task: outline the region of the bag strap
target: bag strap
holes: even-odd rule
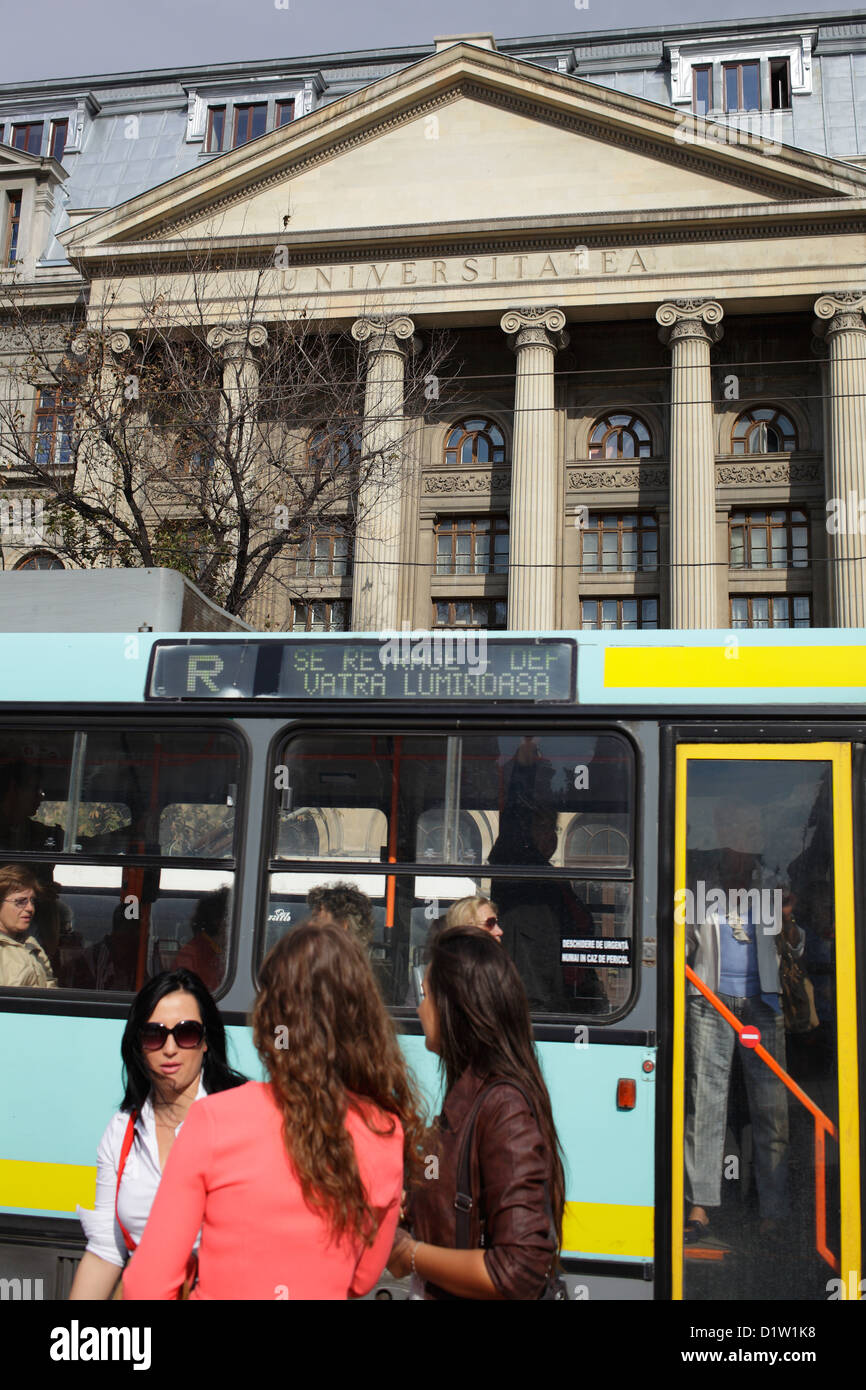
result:
[[[132,1111],[126,1128],[119,1159],[115,1199],[115,1216],[128,1251],[131,1255],[136,1250],[136,1244],[120,1220],[117,1209],[120,1186],[128,1155],[134,1142],[135,1126],[138,1116],[138,1112]]]
[[[470,1219],[474,1204],[471,1192],[471,1161],[472,1143],[477,1115],[484,1100],[496,1087],[507,1085],[517,1090],[524,1096],[537,1123],[534,1105],[524,1089],[515,1081],[504,1078],[493,1082],[479,1093],[471,1110],[464,1134],[457,1166],[456,1192],[454,1204],[456,1215],[456,1249],[470,1249]]]

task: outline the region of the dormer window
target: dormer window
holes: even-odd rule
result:
[[[12,143],[13,147],[26,153],[37,156],[41,155],[44,121],[13,125],[12,131]]]
[[[235,107],[234,120],[233,147],[236,148],[264,134],[267,126],[267,103],[256,103],[247,105],[240,105]]]
[[[61,163],[66,145],[68,133],[68,119],[59,119],[52,121],[49,148],[49,156]]]
[[[279,128],[291,122],[294,117],[294,108],[295,104],[293,100],[287,101],[278,101],[276,104],[276,115],[275,128]]]
[[[754,111],[760,109],[760,70],[758,61],[724,64],[724,91],[726,112]]]
[[[21,217],[22,197],[21,191],[12,191],[7,194],[8,205],[6,235],[4,239],[4,246],[3,265],[7,267],[15,266],[18,256],[19,234]]]
[[[226,111],[226,106],[209,107],[205,143],[206,152],[218,152],[222,150],[224,138]]]

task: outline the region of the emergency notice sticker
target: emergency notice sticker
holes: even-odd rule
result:
[[[606,967],[631,967],[631,941],[626,939],[600,938],[587,939],[566,939],[562,941],[561,962],[571,964]]]

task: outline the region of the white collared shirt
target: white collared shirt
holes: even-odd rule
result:
[[[115,1216],[115,1199],[120,1155],[129,1120],[129,1113],[121,1110],[113,1116],[102,1137],[97,1152],[97,1179],[94,1211],[78,1207],[77,1212],[87,1239],[87,1251],[120,1268],[125,1265],[128,1255],[122,1232]],[[162,1174],[160,1166],[152,1099],[150,1094],[142,1107],[135,1126],[135,1136],[126,1161],[117,1202],[118,1216],[136,1245],[140,1242]],[[201,1076],[196,1101],[207,1095]],[[175,1131],[176,1136],[180,1131],[180,1124]]]

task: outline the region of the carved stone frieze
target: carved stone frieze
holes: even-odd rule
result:
[[[571,469],[566,476],[568,489],[597,491],[609,489],[662,489],[668,487],[669,471],[667,466],[614,466],[599,468]]]
[[[741,485],[759,485],[775,483],[821,483],[823,476],[822,466],[818,460],[802,461],[779,460],[771,462],[759,462],[724,464],[716,464],[716,484]]]
[[[425,475],[423,481],[423,493],[429,496],[447,496],[476,495],[488,493],[506,492],[510,490],[511,475],[509,471],[490,472],[486,471],[463,472],[459,471],[444,471]]]
[[[7,327],[0,327],[0,352],[22,351],[26,352],[40,349],[61,350],[69,344],[69,330],[67,326],[59,324],[44,324],[34,328],[32,333],[17,328]]]

